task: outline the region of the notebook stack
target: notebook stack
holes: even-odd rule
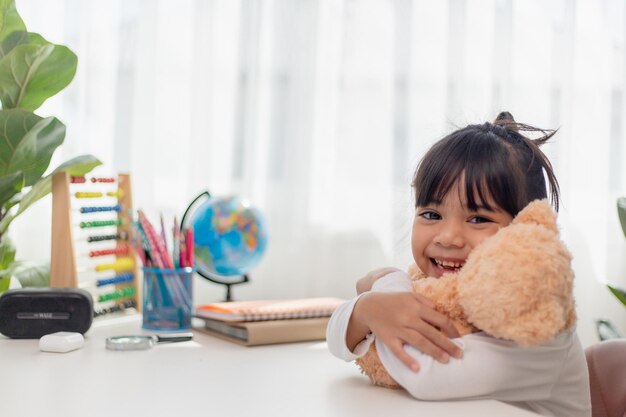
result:
[[[240,344],[248,346],[317,340],[324,340],[328,321],[333,312],[344,300],[336,298],[306,298],[304,299],[272,300],[264,300],[214,303],[198,306],[195,310],[195,316],[203,320],[204,326],[201,330],[221,338]]]

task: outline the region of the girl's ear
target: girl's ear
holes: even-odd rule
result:
[[[544,227],[558,234],[558,229],[556,221],[556,214],[546,199],[532,201],[523,209],[519,212],[512,222],[514,224],[536,224]]]

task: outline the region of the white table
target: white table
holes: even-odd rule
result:
[[[82,349],[63,354],[38,351],[38,340],[13,340],[0,336],[0,415],[15,417],[79,417],[146,416],[150,417],[209,416],[334,417],[359,416],[452,416],[479,417],[494,416],[521,417],[535,414],[495,401],[419,402],[404,392],[374,387],[359,372],[354,364],[344,363],[331,356],[323,342],[247,347],[232,344],[196,331],[193,341],[156,346],[148,351],[108,351],[104,346],[105,336],[148,333],[141,330],[140,315],[96,321],[88,333]]]

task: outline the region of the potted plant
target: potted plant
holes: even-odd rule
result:
[[[8,236],[9,228],[13,220],[23,213],[34,203],[51,192],[52,174],[63,170],[72,175],[83,175],[101,163],[92,155],[83,155],[66,161],[46,175],[53,153],[64,141],[66,128],[56,117],[43,117],[34,113],[47,99],[64,89],[72,80],[76,71],[77,57],[69,48],[51,43],[38,34],[29,32],[16,9],[14,0],[0,0],[0,100],[2,107],[0,111],[0,200],[0,292],[7,290],[11,276],[15,277],[24,285],[47,285],[47,268],[15,261],[16,250]]]

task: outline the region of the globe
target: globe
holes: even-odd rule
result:
[[[267,247],[268,238],[266,225],[260,212],[250,205],[248,201],[235,197],[219,198],[209,197],[192,212],[189,223],[194,228],[194,263],[197,270],[201,275],[207,275],[215,274],[226,277],[243,275],[259,262]]]

